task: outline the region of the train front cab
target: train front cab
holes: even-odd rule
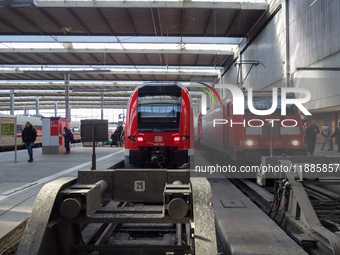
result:
[[[233,107],[234,107],[232,94],[223,102],[223,107],[220,111],[221,115],[216,117],[212,116],[216,109],[209,114],[210,116],[204,116],[204,123],[212,123],[214,118],[220,118],[229,121],[222,127],[216,126],[215,128],[209,127],[213,124],[206,126],[202,133],[204,144],[217,152],[222,154],[227,161],[239,162],[243,164],[261,162],[261,156],[270,156],[270,144],[272,144],[272,152],[274,156],[289,155],[307,155],[307,151],[306,147],[303,143],[303,133],[300,113],[295,105],[287,105],[287,114],[281,117],[281,99],[278,100],[278,106],[276,110],[273,114],[264,116],[257,116],[251,113],[247,107],[247,91],[243,91],[245,98],[245,115],[233,115]],[[266,109],[271,106],[271,91],[254,91],[253,100],[259,109],[258,110]],[[286,98],[293,98],[296,96],[292,93],[288,93]],[[273,128],[272,123],[267,119],[275,119]],[[223,150],[219,147],[219,143],[223,143]],[[272,133],[272,141],[270,138],[270,128]],[[204,139],[208,134],[211,139]],[[263,106],[261,103],[266,102],[267,105]],[[282,126],[282,120],[287,127]],[[219,133],[215,131],[222,128]],[[231,122],[236,123],[231,127]],[[261,121],[263,121],[263,126],[261,126]],[[222,134],[223,140],[220,139]]]
[[[193,158],[194,154],[193,116],[192,105],[189,93],[186,88],[176,83],[145,83],[135,89],[130,98],[127,111],[125,147],[125,168],[173,168],[188,167]]]
[[[245,103],[245,115],[232,115],[232,100],[227,101],[224,113],[226,118],[232,118],[234,123],[245,123],[245,127],[238,127],[241,125],[236,125],[232,128],[225,126],[226,139],[228,143],[227,151],[232,161],[252,163],[251,162],[261,162],[261,156],[270,156],[270,146],[272,146],[272,156],[291,155],[307,155],[307,151],[306,147],[303,143],[303,133],[301,117],[298,108],[294,105],[287,105],[285,117],[281,115],[281,99],[279,96],[277,108],[273,114],[266,116],[257,116],[251,113],[247,107],[247,100]],[[254,91],[253,100],[257,106],[261,106],[265,102],[271,106],[271,92],[267,91]],[[287,93],[286,98],[295,98],[294,93]],[[246,100],[246,91],[244,91]]]

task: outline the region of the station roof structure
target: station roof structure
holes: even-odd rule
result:
[[[29,108],[33,108],[34,97],[39,96],[40,107],[53,108],[53,101],[60,101],[59,107],[62,107],[65,86],[64,79],[66,73],[70,73],[70,103],[73,108],[81,108],[85,105],[96,108],[101,106],[96,102],[101,92],[105,92],[105,101],[112,102],[109,107],[121,107],[125,104],[132,90],[144,81],[178,81],[188,85],[192,82],[216,82],[226,68],[234,62],[239,51],[239,46],[247,37],[250,31],[269,10],[269,6],[266,0],[241,1],[219,0],[167,0],[162,1],[98,0],[1,0],[0,6],[0,110],[10,110],[9,100],[10,90],[15,96],[15,109],[22,109],[25,104]]]

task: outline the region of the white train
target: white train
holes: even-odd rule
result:
[[[25,128],[25,124],[27,121],[31,123],[33,125],[37,132],[37,138],[35,142],[35,146],[41,146],[42,142],[42,123],[41,118],[37,117],[21,116],[12,115],[0,114],[0,118],[3,117],[16,117],[17,119],[17,128],[16,126],[17,133],[17,145],[18,149],[22,148],[24,145],[22,141],[21,131]],[[80,142],[80,122],[78,121],[71,121],[71,130],[73,133],[74,137],[74,141]],[[14,139],[0,139],[0,151],[13,149],[14,147]]]

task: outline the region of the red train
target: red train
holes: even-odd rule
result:
[[[197,116],[197,131],[201,130],[201,134],[198,134],[197,142],[210,151],[213,151],[226,161],[234,161],[242,164],[260,162],[262,156],[270,156],[270,147],[272,147],[272,155],[307,155],[307,151],[306,147],[303,143],[303,133],[301,117],[298,108],[293,104],[286,106],[286,115],[281,116],[281,91],[278,92],[278,99],[277,108],[271,115],[261,116],[254,115],[248,108],[247,93],[244,89],[243,93],[245,99],[244,104],[245,110],[243,115],[233,115],[234,102],[232,93],[219,107],[213,109],[203,116]],[[272,91],[253,91],[253,105],[255,109],[260,110],[270,109],[272,104]],[[287,93],[285,98],[290,99],[296,98],[294,93]],[[201,123],[198,119],[202,118]]]
[[[147,167],[154,168],[152,167],[172,168],[187,167],[193,159],[194,153],[194,142],[193,113],[191,99],[188,90],[183,86],[175,82],[145,82],[134,90],[129,100],[127,108],[125,142],[125,168]]]

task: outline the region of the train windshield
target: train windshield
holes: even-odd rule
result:
[[[253,92],[253,105],[255,109],[260,110],[266,110],[271,108],[272,104],[272,92]],[[286,115],[297,115],[297,109],[295,105],[293,104],[287,104],[286,107]],[[281,115],[281,94],[282,93],[278,92],[278,101],[276,110],[270,115]],[[248,105],[248,96],[246,91],[244,94],[245,101],[244,102],[245,115],[249,116],[254,114],[249,110]],[[292,99],[294,98],[294,94],[292,93],[287,93],[286,96],[287,99]]]
[[[160,87],[154,86],[150,86],[139,88],[138,95],[138,132],[179,132],[181,105],[181,87],[174,85],[171,86]]]

